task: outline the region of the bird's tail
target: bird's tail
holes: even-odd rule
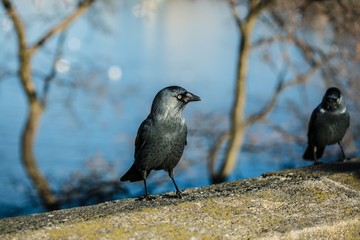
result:
[[[306,160],[314,161],[315,160],[314,157],[314,147],[309,145],[306,149],[303,155],[303,159]],[[316,155],[317,159],[320,159],[322,156],[324,152],[325,147],[317,147]]]
[[[132,182],[145,180],[144,179],[144,178],[140,171],[134,166],[136,165],[132,165],[130,169],[120,178],[120,181],[128,181]],[[147,175],[149,172],[148,170]]]

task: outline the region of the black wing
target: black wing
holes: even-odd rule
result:
[[[138,130],[137,135],[135,139],[135,150],[134,155],[135,159],[140,150],[141,150],[146,143],[149,137],[149,128],[152,124],[151,119],[150,121],[147,117],[141,124]]]
[[[307,135],[309,140],[311,137],[310,135],[316,131],[316,129],[314,129],[315,123],[316,122],[319,115],[320,113],[321,115],[321,107],[320,105],[316,108],[315,108],[311,115],[308,128],[308,133]]]
[[[136,162],[137,157],[136,157],[146,143],[147,142],[148,130],[149,126],[151,125],[151,121],[147,119],[143,121],[138,130],[137,135],[135,139],[135,151],[134,156]],[[131,181],[131,182],[144,180],[144,174],[139,171],[134,163],[128,171],[122,176],[120,180],[123,181]],[[149,174],[150,171],[147,171],[147,173],[145,177]]]

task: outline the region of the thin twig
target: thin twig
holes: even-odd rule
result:
[[[278,78],[278,82],[275,88],[274,92],[272,96],[265,106],[257,113],[253,114],[249,117],[246,120],[246,125],[251,125],[259,121],[264,119],[271,111],[273,109],[277,102],[277,100],[280,94],[284,89],[285,88],[285,84],[284,83],[287,71],[287,68],[285,68],[279,73]]]
[[[235,0],[229,0],[229,3],[231,8],[231,12],[235,21],[236,25],[237,25],[241,32],[243,32],[242,25],[242,23],[240,15],[238,14],[237,7],[237,3],[236,5],[237,1]]]
[[[224,131],[226,132],[221,133],[213,145],[210,149],[210,151],[208,155],[208,161],[209,159],[208,165],[208,169],[210,169],[211,173],[210,172],[211,176],[216,176],[215,164],[220,150],[224,145],[224,143],[228,140],[229,136],[229,132],[228,131]]]
[[[33,45],[34,46],[29,47],[29,52],[33,53],[37,50],[50,38],[55,34],[59,32],[64,30],[66,28],[77,18],[87,11],[88,8],[92,5],[95,0],[85,0],[80,3],[75,11],[64,19],[64,20],[57,25],[55,26],[51,29]]]
[[[63,30],[58,38],[57,44],[54,56],[53,63],[51,69],[49,73],[45,78],[44,80],[43,95],[42,101],[45,108],[47,102],[49,90],[50,90],[50,85],[51,81],[56,77],[57,70],[56,72],[56,64],[57,62],[60,58],[62,54],[63,50],[63,48],[66,37],[67,32]]]

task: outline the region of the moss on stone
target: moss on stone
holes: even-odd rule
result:
[[[337,182],[344,184],[350,188],[356,191],[360,191],[360,174],[358,173],[336,173],[338,174],[331,175],[329,178]]]

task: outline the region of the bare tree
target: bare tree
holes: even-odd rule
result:
[[[224,133],[219,142],[215,146],[211,152],[210,156],[210,163],[209,165],[211,174],[211,178],[213,183],[223,182],[230,174],[234,167],[238,154],[239,149],[243,142],[247,126],[258,118],[261,118],[263,114],[261,114],[257,117],[254,116],[250,119],[244,119],[244,113],[246,102],[246,85],[249,56],[251,49],[251,37],[254,26],[259,15],[274,2],[272,0],[264,1],[250,0],[248,3],[248,12],[244,18],[242,19],[237,10],[237,1],[233,0],[229,0],[229,2],[233,16],[240,34],[237,69],[237,76],[233,103],[231,109],[230,124],[230,128],[228,132]],[[215,161],[219,146],[228,136],[229,140],[225,152],[225,156],[219,171],[215,171]]]
[[[21,159],[26,171],[36,188],[43,204],[49,210],[59,209],[59,202],[44,176],[42,174],[37,165],[37,161],[33,151],[36,134],[42,116],[45,108],[49,86],[53,78],[54,71],[45,78],[45,86],[41,95],[35,86],[32,71],[32,60],[37,51],[51,38],[55,35],[62,32],[76,19],[86,12],[93,4],[96,0],[84,0],[80,1],[76,9],[68,16],[59,23],[53,27],[42,36],[34,44],[29,45],[27,41],[27,33],[23,21],[19,15],[11,0],[2,0],[3,7],[14,24],[18,47],[19,65],[18,74],[22,87],[27,98],[28,108],[27,120],[23,129],[21,139]]]

